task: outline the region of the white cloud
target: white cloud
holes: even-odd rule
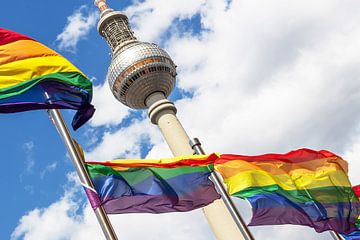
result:
[[[34,142],[32,141],[30,141],[23,144],[22,147],[26,156],[25,157],[25,162],[24,160],[25,165],[25,169],[23,173],[20,175],[20,179],[22,182],[23,175],[26,174],[31,174],[33,173],[34,165],[35,167],[35,162],[33,158],[33,150],[35,146]]]
[[[45,169],[40,172],[40,178],[43,179],[47,173],[49,173],[53,172],[56,168],[58,163],[56,162],[54,162],[50,164],[45,167]]]
[[[94,86],[94,94],[92,104],[96,107],[96,111],[93,117],[90,122],[91,126],[95,127],[103,125],[113,125],[120,124],[124,118],[128,116],[129,112],[129,109],[121,105],[120,101],[117,101],[111,92],[107,82],[102,85]]]
[[[359,185],[360,183],[360,177],[359,173],[360,165],[360,134],[359,130],[356,131],[357,135],[354,138],[352,142],[347,148],[344,154],[343,158],[348,161],[350,162],[349,171],[349,175],[353,185]]]
[[[122,128],[114,133],[110,132],[105,132],[101,140],[97,146],[93,150],[86,154],[86,159],[89,161],[102,161],[109,160],[117,158],[137,158],[141,157],[141,145],[147,142],[149,138],[153,139],[156,141],[161,141],[159,133],[157,133],[155,127],[150,124],[147,120],[144,121],[134,120],[130,126],[126,128]]]
[[[204,0],[192,1],[194,0],[172,0],[170,5],[168,1],[162,0],[148,0],[144,1],[137,1],[131,6],[125,9],[125,13],[129,16],[131,24],[134,26],[135,35],[139,37],[143,41],[153,41],[157,39],[168,30],[171,25],[175,19],[190,19],[193,15],[197,13],[201,7],[206,1]]]
[[[78,195],[81,189],[78,183],[74,185],[74,174],[71,174],[69,185],[72,187],[67,187],[63,197],[48,207],[43,209],[34,209],[21,218],[19,224],[13,232],[11,238],[13,240],[17,239],[34,240],[56,240],[67,239],[71,240],[86,239],[104,239],[100,228],[93,212],[89,204],[82,205]],[[128,214],[109,216],[118,235],[119,239],[129,239],[138,240],[147,239],[151,240],[164,239],[175,240],[186,239],[211,240],[212,238],[206,225],[200,210],[188,213],[152,215],[153,214]]]
[[[58,49],[72,52],[76,52],[77,45],[79,41],[86,38],[90,31],[96,24],[98,17],[98,13],[95,11],[89,11],[85,4],[81,6],[81,7],[74,11],[72,15],[67,18],[67,23],[63,30],[63,32],[58,35],[56,40],[58,41]]]
[[[78,229],[81,222],[81,218],[78,218],[76,214],[80,207],[80,203],[74,196],[77,190],[73,187],[67,189],[63,197],[58,201],[52,204],[48,208],[42,209],[34,209],[21,218],[19,224],[13,232],[10,239],[24,239],[29,240],[34,239],[70,239],[69,237]],[[75,186],[80,189],[78,185]]]
[[[199,137],[208,152],[220,151],[226,153],[254,154],[273,152],[283,152],[302,147],[318,149],[327,149],[343,156],[349,161],[350,177],[354,184],[359,183],[360,179],[358,174],[360,153],[360,135],[358,128],[360,121],[360,68],[360,31],[357,25],[360,20],[359,12],[360,2],[355,0],[326,0],[311,1],[307,0],[287,2],[271,0],[265,1],[247,0],[230,2],[225,0],[191,1],[175,1],[173,5],[163,0],[136,1],[127,11],[136,28],[136,34],[146,40],[160,39],[164,33],[171,30],[170,39],[166,39],[164,44],[179,67],[178,85],[181,89],[194,92],[194,98],[177,100],[178,115],[189,135]],[[140,144],[145,140],[154,145],[147,157],[164,157],[170,154],[158,131],[147,119],[135,122],[115,132],[106,132],[97,146],[87,154],[89,160],[98,161],[120,157],[139,157],[141,150]],[[321,235],[308,228],[289,226],[274,227],[252,227],[255,238],[264,239],[318,239],[329,239],[327,232]],[[184,27],[173,23],[177,18],[190,18],[200,13],[203,30],[194,36],[191,31],[183,33]],[[138,222],[146,219],[149,230],[157,227],[158,216],[144,217],[140,216]],[[108,120],[98,120],[102,124],[117,123],[121,122],[109,112]],[[179,227],[188,226],[185,222],[193,220],[191,215],[184,215]],[[124,230],[128,228],[137,233],[137,224],[129,223]],[[246,215],[250,210],[246,205],[241,205],[242,212]],[[179,239],[188,239],[184,232],[179,232]],[[113,221],[119,221],[123,216],[113,216]],[[180,215],[173,215],[177,222]],[[209,234],[208,230],[204,230],[204,234]],[[120,237],[122,232],[119,227]]]

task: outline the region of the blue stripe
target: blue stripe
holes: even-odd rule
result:
[[[66,84],[55,81],[45,81],[41,83],[34,86],[30,89],[26,91],[21,94],[0,100],[0,104],[19,103],[25,102],[28,103],[49,103],[50,101],[54,103],[58,102],[62,102],[67,104],[69,108],[77,108],[82,105],[86,103],[90,102],[91,96],[87,91],[80,88],[79,87]],[[45,90],[49,94],[50,98],[46,98],[44,94]]]
[[[201,188],[206,188],[213,187],[213,183],[208,178],[210,173],[199,173],[188,173],[164,180],[153,174],[144,180],[132,186],[121,176],[117,175],[105,176],[97,176],[93,178],[93,182],[96,189],[102,200],[121,197],[124,196],[149,195],[155,195],[180,196],[196,191]],[[151,171],[149,168],[144,171]],[[135,171],[133,174],[137,174]]]

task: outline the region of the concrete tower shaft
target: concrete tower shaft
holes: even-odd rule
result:
[[[101,17],[98,26],[98,30],[101,36],[105,38],[112,51],[112,61],[108,69],[107,80],[114,96],[122,103],[131,108],[137,109],[146,108],[145,102],[147,97],[156,92],[162,92],[167,98],[175,86],[176,66],[168,54],[162,49],[155,44],[137,41],[129,26],[128,19],[125,14],[118,11],[114,11],[107,6],[105,0],[96,0],[95,4],[99,9],[101,13]]]

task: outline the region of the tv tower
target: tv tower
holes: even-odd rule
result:
[[[113,94],[120,102],[129,107],[135,109],[144,109],[148,108],[148,115],[152,123],[158,125],[162,133],[174,156],[185,155],[192,155],[194,151],[189,143],[190,139],[180,122],[176,116],[177,110],[174,104],[167,99],[175,85],[176,71],[176,66],[167,52],[162,49],[158,46],[152,43],[138,41],[129,27],[128,18],[124,13],[110,9],[107,5],[105,0],[95,0],[95,5],[99,8],[101,15],[98,25],[98,30],[101,36],[105,38],[112,51],[112,60],[108,70],[107,79]],[[253,239],[247,238],[243,231],[240,231],[232,216],[226,207],[223,200],[218,200],[202,209],[217,239],[222,240],[230,240]]]

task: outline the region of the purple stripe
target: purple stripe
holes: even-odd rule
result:
[[[26,102],[6,103],[0,104],[0,113],[13,113],[33,110],[56,109],[72,109],[76,110],[77,108],[71,105],[64,101],[58,101],[54,103],[46,103]],[[72,124],[74,130],[76,130],[89,120],[93,116],[95,109],[93,105],[89,104],[84,106],[83,106],[78,110],[73,119]]]
[[[346,219],[336,219],[332,218],[328,219],[323,219],[318,221],[312,220],[305,214],[297,209],[284,207],[282,208],[278,207],[280,208],[260,209],[253,210],[253,216],[249,226],[272,225],[279,225],[290,224],[308,226],[314,228],[318,232],[333,230],[347,234],[357,230],[355,226],[353,221],[348,222]]]
[[[91,206],[92,206],[93,210],[94,210],[101,206],[101,201],[97,193],[89,189],[84,187],[85,191]]]
[[[251,226],[264,225],[279,225],[288,224],[303,225],[313,227],[317,232],[321,232],[329,230],[334,230],[340,233],[347,234],[357,230],[355,224],[358,214],[356,213],[359,209],[359,203],[346,202],[344,203],[335,203],[321,204],[317,202],[299,203],[293,202],[286,198],[273,192],[272,194],[260,194],[253,197],[247,198],[252,205],[253,213],[252,219],[249,225]]]
[[[108,200],[103,204],[105,210],[108,214],[131,213],[157,213],[180,212],[190,211],[192,210],[203,207],[211,203],[215,200],[219,198],[218,193],[212,188],[204,188],[182,196],[178,198],[173,196],[159,195],[156,196],[152,195],[148,195],[126,196]]]

